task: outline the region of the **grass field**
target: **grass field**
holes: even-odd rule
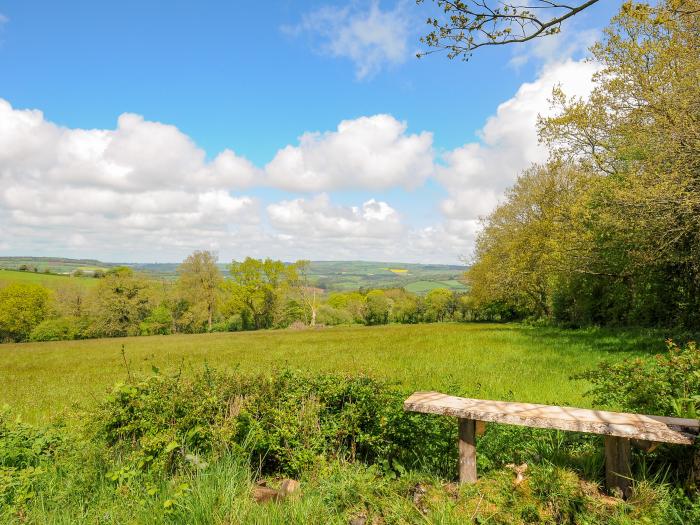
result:
[[[8,404],[29,421],[42,421],[73,404],[88,405],[103,397],[105,389],[126,378],[127,372],[121,352],[122,344],[132,373],[150,373],[154,365],[164,372],[201,370],[205,364],[222,369],[240,368],[245,371],[266,371],[278,366],[322,371],[366,372],[376,377],[390,379],[415,389],[435,389],[476,397],[583,406],[591,404],[583,395],[585,383],[569,380],[572,374],[592,367],[602,359],[619,359],[662,349],[662,335],[649,332],[617,332],[601,330],[572,331],[511,325],[481,324],[428,324],[424,325],[393,325],[377,327],[342,327],[297,331],[293,330],[126,338],[40,343],[7,344],[0,346],[0,405]]]
[[[48,274],[20,271],[0,269],[0,287],[17,282],[39,284],[54,289],[62,286],[66,284],[76,284],[88,288],[94,287],[100,280],[90,277],[73,277],[65,275]]]
[[[467,287],[460,281],[452,279],[453,280],[433,281],[418,281],[407,284],[404,288],[409,292],[419,294],[423,294],[435,289],[444,288],[455,291],[463,292],[467,291]]]

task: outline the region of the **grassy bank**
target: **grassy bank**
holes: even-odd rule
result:
[[[586,385],[569,379],[572,374],[591,368],[602,359],[619,359],[662,349],[663,334],[648,332],[618,332],[603,330],[572,331],[511,325],[479,324],[430,324],[426,325],[395,325],[376,327],[344,327],[296,331],[292,330],[125,338],[0,345],[0,405],[8,404],[30,422],[44,420],[71,405],[91,406],[114,383],[127,377],[127,369],[121,351],[123,345],[130,373],[150,373],[154,366],[165,372],[181,369],[186,373],[201,370],[205,363],[222,370],[237,368],[251,373],[285,366],[315,371],[364,372],[375,377],[392,380],[413,389],[435,389],[476,397],[583,406],[590,406],[590,401],[582,396]]]

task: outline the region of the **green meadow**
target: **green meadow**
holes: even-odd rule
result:
[[[433,389],[474,397],[581,406],[590,406],[590,400],[583,395],[587,387],[586,383],[569,379],[571,375],[593,367],[602,360],[616,360],[662,350],[664,335],[654,331],[572,330],[530,327],[521,325],[440,323],[436,324],[334,327],[311,330],[270,330],[251,332],[160,336],[33,343],[5,344],[0,349],[0,405],[6,404],[28,421],[43,421],[74,405],[85,407],[102,398],[110,386],[132,375],[150,374],[154,368],[170,373],[180,370],[188,374],[201,371],[206,366],[221,370],[239,369],[246,372],[262,372],[277,368],[348,373],[364,372],[379,379],[387,379],[417,390]]]
[[[93,288],[100,280],[90,277],[76,277],[65,275],[51,274],[47,274],[39,272],[30,272],[4,269],[0,269],[0,288],[13,283],[28,283],[41,285],[51,289],[55,289],[67,285],[77,285],[86,288]]]

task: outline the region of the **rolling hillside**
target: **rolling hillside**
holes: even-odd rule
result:
[[[310,267],[310,277],[319,287],[332,291],[346,291],[364,288],[378,288],[403,287],[410,292],[422,294],[436,288],[446,288],[456,291],[467,291],[461,279],[466,267],[458,265],[418,264],[360,261],[312,261]],[[42,257],[0,257],[0,282],[11,280],[27,280],[49,284],[63,282],[57,281],[78,270],[90,276],[95,270],[105,270],[118,265],[124,265],[157,278],[175,279],[178,263],[112,263],[89,259],[77,259]],[[22,267],[36,268],[37,272],[7,272],[2,270],[17,270]],[[219,263],[223,275],[228,275],[228,263]],[[44,274],[48,269],[52,274]],[[93,283],[93,279],[84,280]]]

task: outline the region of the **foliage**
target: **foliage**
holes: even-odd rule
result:
[[[372,290],[365,296],[364,312],[363,314],[365,322],[368,325],[388,324],[391,305],[390,301],[382,290]]]
[[[523,483],[514,484],[514,474],[504,463],[518,458],[517,450],[556,441],[556,432],[491,425],[477,446],[490,467],[480,469],[480,482],[458,488],[449,482],[456,470],[455,423],[449,418],[404,413],[401,408],[402,394],[395,387],[360,376],[310,375],[287,371],[260,376],[226,375],[207,370],[192,380],[159,375],[115,387],[97,410],[78,414],[83,422],[79,426],[34,428],[0,415],[0,521],[12,523],[292,523],[345,524],[356,518],[391,523],[559,523],[622,524],[643,523],[694,523],[700,514],[699,501],[677,488],[645,478],[635,482],[635,495],[626,502],[602,496],[598,488],[602,470],[585,475],[560,451],[575,452],[575,437],[559,445],[525,452],[529,466]],[[278,503],[259,504],[250,496],[259,482],[276,487],[280,476],[294,473],[301,482],[301,491]]]
[[[280,261],[274,261],[270,259],[260,260],[248,257],[242,262],[233,262],[230,267],[231,279],[225,282],[225,289],[229,297],[229,311],[240,311],[244,321],[244,328],[250,329],[272,328],[280,316],[284,296],[289,290],[291,286],[299,280],[295,265],[286,265]]]
[[[42,475],[47,464],[56,451],[62,444],[64,439],[60,431],[54,428],[36,429],[19,421],[12,421],[8,410],[1,410],[0,415],[0,518],[4,517],[3,509],[20,508],[36,496],[35,481]]]
[[[207,328],[210,332],[220,299],[220,289],[223,279],[217,265],[217,257],[209,251],[196,251],[188,256],[178,268],[178,285],[181,295],[188,303],[188,308],[194,312],[195,317],[202,320],[202,324],[206,323]]]
[[[590,381],[594,387],[588,392],[596,405],[620,407],[624,410],[638,412],[670,416],[697,418],[700,416],[700,350],[693,341],[682,347],[669,340],[667,344],[667,352],[650,358],[627,359],[620,362],[602,362],[596,369],[577,375],[576,378]]]
[[[81,332],[80,322],[79,319],[64,317],[63,318],[47,319],[38,324],[32,331],[29,337],[30,341],[53,341],[70,340],[78,338]]]
[[[151,300],[149,296],[148,281],[134,274],[132,269],[125,267],[118,267],[109,270],[94,289],[94,322],[89,329],[96,335],[109,337],[139,334],[140,324],[149,314]]]
[[[140,324],[140,333],[143,335],[166,335],[172,333],[172,330],[174,322],[173,316],[170,310],[165,304],[161,304],[153,309],[145,319]]]
[[[407,323],[469,320],[476,317],[471,304],[464,301],[461,291],[455,291],[452,280],[445,283],[448,288],[434,288],[440,283],[428,283],[432,286],[425,297],[397,288],[328,293],[312,278],[309,261],[300,260],[293,264],[248,258],[241,263],[233,262],[231,279],[223,279],[213,253],[196,251],[177,267],[177,281],[154,280],[127,267],[112,267],[98,279],[74,278],[41,274],[13,272],[12,277],[20,276],[24,279],[14,284],[25,283],[38,286],[52,297],[44,311],[36,311],[38,322],[45,321],[32,337],[33,324],[26,335],[3,335],[0,341],[7,342],[20,340],[49,341],[103,337],[120,337],[134,335],[167,335],[175,333],[228,332],[246,330],[324,325]]]
[[[46,316],[48,312],[50,295],[48,290],[39,285],[27,283],[14,283],[0,289],[0,341],[22,341],[28,339],[31,332]]]
[[[352,324],[354,320],[353,316],[348,310],[340,308],[335,308],[328,304],[323,304],[319,306],[317,317],[317,322],[323,325],[332,326],[346,324]]]
[[[130,449],[134,468],[175,470],[186,464],[188,456],[233,450],[248,454],[264,473],[280,472],[296,476],[324,459],[340,458],[381,464],[385,469],[404,468],[420,460],[424,467],[433,466],[447,476],[443,458],[452,456],[451,422],[444,419],[432,421],[403,412],[401,404],[407,393],[367,377],[345,377],[334,374],[302,374],[286,370],[271,376],[246,376],[239,374],[218,374],[208,370],[191,380],[158,375],[138,383],[118,385],[97,412],[94,427],[110,446]],[[429,450],[436,452],[433,458],[422,457]]]
[[[700,178],[700,80],[700,36],[697,0],[665,0],[655,5],[626,1],[605,32],[604,39],[592,47],[592,58],[602,66],[593,78],[595,86],[589,100],[569,99],[558,87],[553,94],[554,116],[539,121],[540,140],[550,149],[549,163],[526,170],[508,193],[505,201],[489,216],[478,239],[474,265],[467,273],[476,307],[486,309],[495,303],[513,311],[515,318],[540,318],[577,327],[592,324],[697,327],[700,322]]]

